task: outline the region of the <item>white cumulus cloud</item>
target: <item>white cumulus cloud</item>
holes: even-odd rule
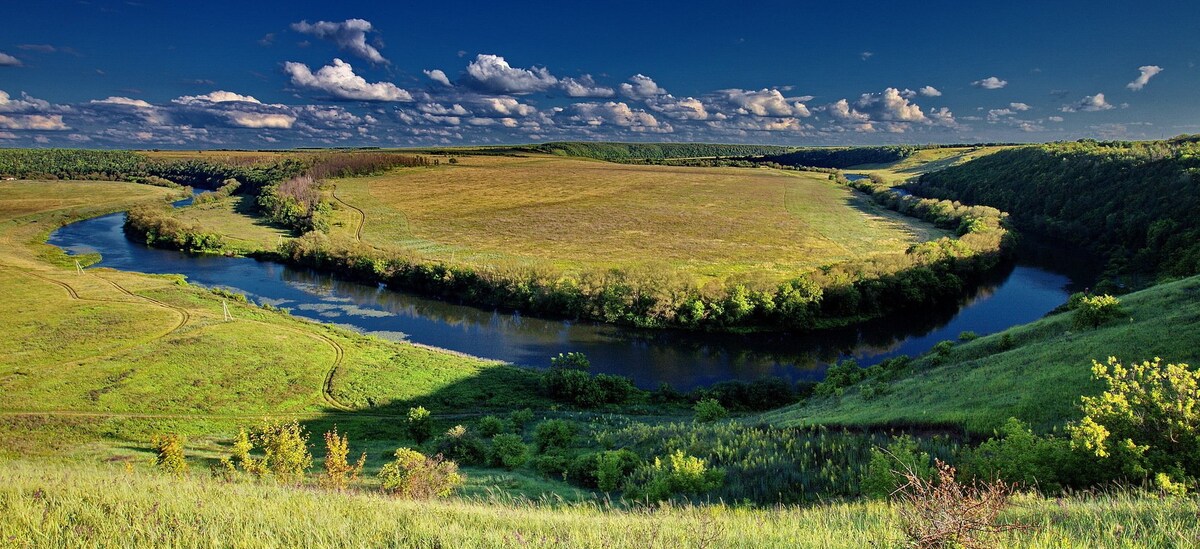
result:
[[[652,98],[661,95],[667,95],[668,91],[661,87],[651,78],[639,73],[629,79],[629,83],[622,83],[620,86],[620,91],[623,96],[633,99],[643,100]]]
[[[565,93],[571,97],[611,97],[615,95],[615,91],[611,88],[597,84],[591,75],[586,74],[577,79],[569,77],[561,79],[561,85]]]
[[[477,86],[491,92],[506,94],[524,94],[546,90],[557,84],[559,80],[543,68],[535,67],[531,69],[513,68],[503,57],[489,54],[479,54],[467,67],[467,74]]]
[[[1104,111],[1116,108],[1107,102],[1104,93],[1098,93],[1091,96],[1086,96],[1077,103],[1070,105],[1066,105],[1061,108],[1061,112],[1075,112],[1079,111],[1090,112]]]
[[[112,96],[101,100],[90,100],[91,105],[92,104],[117,105],[141,108],[153,108],[153,105],[143,100],[129,98],[127,97]]]
[[[919,93],[924,96],[929,97],[938,97],[942,95],[942,92],[932,86],[927,85],[919,89]]]
[[[22,62],[14,56],[1,52],[0,53],[0,67],[18,67],[22,66]]]
[[[788,117],[793,116],[806,117],[811,115],[809,109],[800,101],[787,98],[777,89],[762,89],[757,91],[736,89],[719,90],[720,96],[736,107],[736,114],[751,115],[762,117]]]
[[[447,76],[441,69],[434,69],[432,70],[428,70],[422,71],[433,81],[448,87],[452,85]]]
[[[340,99],[366,101],[412,101],[412,94],[389,82],[368,83],[364,78],[355,74],[351,65],[339,59],[334,59],[333,64],[322,67],[314,73],[305,64],[293,62],[285,62],[285,71],[290,74],[292,83],[296,85],[322,91],[335,98]]]

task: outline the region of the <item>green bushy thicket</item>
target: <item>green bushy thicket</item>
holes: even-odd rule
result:
[[[224,240],[220,234],[205,232],[199,226],[189,225],[170,214],[165,208],[160,206],[145,205],[132,208],[128,213],[123,227],[127,234],[152,246],[182,250],[192,252],[208,252],[219,251],[224,245]]]

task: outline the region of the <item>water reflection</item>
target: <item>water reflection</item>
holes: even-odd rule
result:
[[[541,319],[508,312],[480,309],[343,280],[330,275],[251,259],[193,255],[149,248],[124,238],[121,213],[71,224],[53,233],[50,242],[73,253],[101,252],[101,266],[152,273],[181,273],[195,284],[224,287],[246,294],[255,301],[288,308],[297,316],[337,324],[385,338],[414,342],[534,367],[547,367],[550,357],[569,350],[587,353],[596,371],[631,376],[639,386],[651,388],[665,382],[683,390],[732,379],[752,380],[767,376],[819,380],[830,361],[852,356],[865,366],[899,354],[920,354],[936,343],[969,330],[983,335],[1037,319],[1066,300],[1070,279],[1046,266],[1021,263],[996,273],[960,304],[939,310],[921,311],[848,329],[802,334],[777,333],[742,335],[640,330],[603,325]]]

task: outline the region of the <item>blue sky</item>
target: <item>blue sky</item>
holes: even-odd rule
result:
[[[562,140],[701,141],[808,145],[1051,140],[1086,137],[1136,139],[1200,132],[1200,9],[1188,2],[1005,2],[982,10],[973,2],[606,2],[602,3],[456,2],[120,2],[47,0],[4,9],[5,32],[0,35],[0,145],[153,148],[454,145]]]

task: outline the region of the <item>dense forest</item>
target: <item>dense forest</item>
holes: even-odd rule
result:
[[[1141,275],[1176,277],[1200,273],[1200,196],[1200,136],[1181,136],[1170,140],[1147,142],[1099,142],[1091,140],[1030,146],[998,152],[961,165],[924,175],[908,188],[916,194],[991,206],[1010,213],[1015,226],[1020,230],[1065,241],[1103,257],[1108,263],[1106,276]]]
[[[891,163],[907,158],[919,150],[920,146],[881,146],[877,147],[829,148],[808,148],[777,154],[768,154],[756,160],[763,162],[771,162],[791,166],[802,166],[839,169],[864,164]]]

